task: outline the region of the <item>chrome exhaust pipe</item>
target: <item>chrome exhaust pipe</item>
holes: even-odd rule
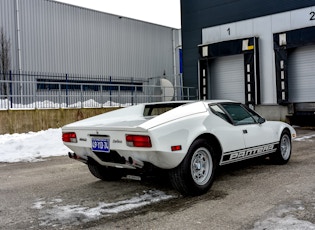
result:
[[[144,162],[139,160],[137,160],[133,158],[129,157],[128,159],[128,163],[132,166],[136,167],[137,168],[143,168],[144,164]]]
[[[87,160],[83,159],[76,154],[77,153],[68,152],[68,154],[69,158],[80,161],[80,162],[87,163]]]
[[[72,152],[68,152],[68,154],[69,158],[77,160],[78,159],[80,159],[80,157],[76,155],[77,154],[73,152],[72,154]]]
[[[74,154],[76,153],[68,152],[68,154],[69,158],[74,159]]]

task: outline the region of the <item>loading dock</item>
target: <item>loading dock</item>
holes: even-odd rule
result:
[[[274,34],[275,65],[276,67],[277,91],[277,100],[279,104],[289,105],[292,115],[292,122],[299,124],[315,124],[315,92],[314,88],[315,84],[315,68],[314,64],[315,54],[315,27],[309,27],[282,32]]]
[[[200,71],[200,90],[202,99],[228,99],[238,101],[253,106],[260,103],[259,82],[259,53],[258,38],[254,37],[246,38],[210,44],[206,44],[200,45],[199,50],[201,57],[199,61]]]

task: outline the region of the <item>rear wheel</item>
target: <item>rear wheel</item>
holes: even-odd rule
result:
[[[290,132],[286,130],[282,132],[279,144],[277,151],[270,156],[271,159],[274,163],[279,164],[286,164],[289,160],[291,156],[292,146],[291,142],[290,133]]]
[[[96,162],[93,160],[89,160],[89,161],[87,164],[89,169],[93,176],[94,176],[99,179],[106,181],[113,181],[122,179],[123,173],[121,169],[117,169],[112,167],[108,167],[100,165]]]
[[[174,169],[170,170],[170,179],[173,186],[177,190],[184,195],[200,195],[206,193],[210,188],[213,182],[214,178],[214,174],[217,166],[217,162],[214,154],[214,150],[210,144],[206,140],[202,139],[198,139],[192,144],[187,153],[186,156],[179,166]]]

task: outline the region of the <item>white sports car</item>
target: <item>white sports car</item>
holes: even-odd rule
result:
[[[296,135],[295,130],[289,125],[283,122],[267,121],[255,112],[242,104],[231,101],[221,100],[211,100],[194,102],[188,101],[140,104],[106,113],[67,125],[62,128],[62,137],[64,144],[74,152],[69,152],[69,157],[86,163],[91,173],[98,178],[104,180],[116,180],[130,173],[139,174],[154,169],[165,169],[169,174],[172,185],[180,192],[185,195],[199,195],[208,191],[212,184],[217,167],[223,165],[265,155],[278,164],[284,164],[288,162],[291,155],[291,141]]]

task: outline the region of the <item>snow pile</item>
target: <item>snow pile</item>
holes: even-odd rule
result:
[[[60,103],[62,104],[57,103],[47,100],[34,102],[29,104],[18,104],[12,103],[7,99],[0,99],[0,109],[4,109],[7,110],[8,108],[19,109],[35,109],[60,108],[92,108],[113,107],[121,107],[127,106],[132,104],[130,103],[123,104],[110,101],[108,101],[104,103],[103,104],[98,102],[93,99],[90,99],[86,101],[80,102],[82,101],[75,102],[77,103],[72,104]]]
[[[313,213],[315,209],[315,203],[313,204],[314,206],[307,207],[302,201],[297,200],[287,204],[282,204],[275,208],[275,210],[271,211],[266,219],[259,221],[255,223],[253,230],[315,230],[315,224],[312,223],[306,220],[300,220],[295,217],[302,213],[307,212]],[[302,216],[306,216],[303,213]]]
[[[55,226],[53,227],[64,225],[79,225],[79,224],[97,220],[105,216],[109,216],[115,214],[126,211],[130,211],[130,210],[173,198],[173,196],[165,194],[164,192],[156,190],[152,190],[148,191],[144,191],[144,194],[136,196],[132,198],[126,200],[118,201],[113,203],[109,203],[101,202],[95,207],[85,207],[77,204],[73,205],[62,205],[63,200],[58,198],[50,201],[46,201],[42,199],[37,200],[34,204],[32,208],[35,209],[40,210],[41,214],[39,218],[40,222],[40,226]]]
[[[21,134],[10,134],[0,135],[0,162],[32,162],[41,160],[48,157],[54,156],[58,156],[67,155],[69,149],[63,144],[62,139],[62,133],[61,129],[49,129],[49,130],[37,132],[32,132]]]

